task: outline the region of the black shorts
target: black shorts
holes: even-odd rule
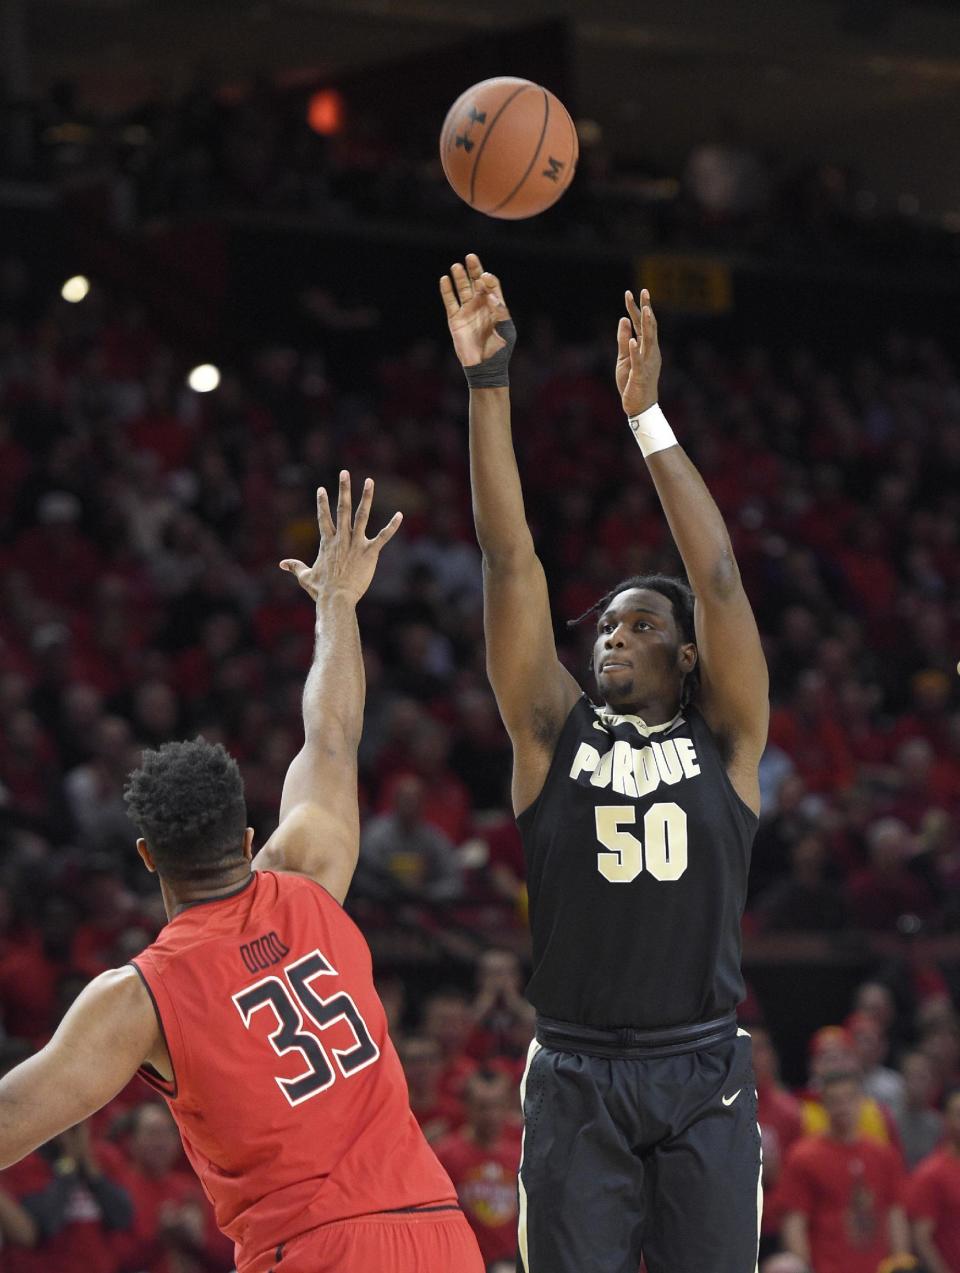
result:
[[[761,1153],[750,1039],[732,1018],[671,1032],[599,1031],[539,1019],[521,1090],[525,1137],[520,1172],[519,1273],[637,1273],[642,1254],[649,1273],[755,1273],[761,1208]]]

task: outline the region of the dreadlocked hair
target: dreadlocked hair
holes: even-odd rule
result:
[[[617,584],[578,617],[567,621],[566,627],[573,628],[591,616],[601,614],[621,592],[632,589],[645,589],[659,592],[671,602],[673,613],[682,643],[696,643],[694,616],[694,595],[688,583],[682,578],[658,573],[629,576]],[[695,698],[700,686],[699,666],[698,662],[684,680],[680,706],[685,706]]]
[[[150,850],[160,874],[171,879],[191,880],[217,875],[237,864],[242,856],[247,817],[242,778],[237,763],[222,746],[200,737],[192,741],[166,743],[155,750],[144,750],[140,767],[131,773],[123,792],[128,813]]]

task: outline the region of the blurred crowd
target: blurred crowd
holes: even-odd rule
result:
[[[427,216],[433,228],[465,228],[475,223],[475,214],[452,193],[443,176],[435,145],[444,106],[403,117],[403,127],[368,105],[374,87],[284,89],[263,76],[246,86],[220,89],[200,70],[185,92],[157,86],[139,103],[122,110],[101,110],[85,102],[75,83],[59,81],[34,100],[0,100],[0,182],[39,183],[61,192],[88,211],[96,209],[121,231],[156,219],[231,210],[305,214],[335,228],[363,219],[389,219],[409,227]],[[906,194],[887,207],[852,168],[838,162],[792,162],[752,147],[732,119],[719,118],[679,165],[617,154],[596,120],[577,120],[581,154],[576,182],[545,222],[511,223],[511,237],[563,236],[579,245],[739,246],[779,256],[793,254],[876,259],[901,242],[934,258],[955,259],[957,235],[918,215],[919,201]]]
[[[201,732],[239,757],[258,843],[273,829],[285,769],[300,743],[300,695],[311,652],[313,612],[278,560],[315,552],[314,490],[344,467],[377,480],[373,524],[406,513],[360,611],[369,696],[361,752],[362,851],[351,907],[373,942],[405,935],[408,949],[443,954],[454,985],[438,985],[436,972],[383,977],[415,1110],[451,1171],[492,1266],[514,1250],[518,1082],[532,1025],[521,994],[526,899],[520,843],[508,806],[510,751],[484,674],[480,558],[471,532],[463,375],[436,333],[379,343],[361,388],[338,387],[325,348],[263,347],[204,396],[187,388],[184,364],[136,302],[93,291],[81,305],[40,296],[25,261],[0,262],[0,1031],[7,1065],[44,1041],[88,978],[141,950],[164,922],[158,894],[135,854],[121,789],[142,748]],[[758,344],[724,349],[700,337],[668,345],[660,401],[725,514],[768,653],[773,708],[745,932],[950,934],[960,929],[960,604],[960,368],[945,346],[894,330],[868,355]],[[939,1232],[957,1209],[960,1038],[950,969],[915,968],[907,998],[875,985],[832,1033],[812,1039],[809,1091],[797,1098],[777,1085],[774,1048],[751,1001],[769,1195],[764,1250],[813,1262],[815,1273],[863,1273],[843,1242],[873,1259],[892,1223],[897,1246],[908,1224],[930,1270],[960,1269],[960,1239]],[[609,332],[571,345],[547,318],[525,325],[511,371],[517,445],[531,525],[550,580],[560,656],[589,689],[590,621],[567,626],[622,576],[679,565],[642,459],[623,424],[611,381]],[[140,1091],[0,1177],[1,1268],[187,1272],[231,1267],[162,1114]],[[820,1195],[836,1185],[843,1195],[822,1232]],[[922,1243],[953,1242],[940,1267]],[[928,1183],[903,1193],[908,1166]],[[813,1132],[841,1151],[806,1149]]]
[[[743,1016],[752,1041],[763,1164],[764,1207],[760,1245],[761,1273],[956,1273],[960,1264],[960,1028],[946,987],[930,992],[911,1022],[898,1015],[895,997],[881,981],[859,985],[844,1022],[819,1028],[809,1040],[807,1081],[793,1093],[780,1081],[778,1052],[765,1025]],[[183,1157],[175,1126],[164,1105],[143,1098],[145,1089],[136,1078],[107,1108],[0,1175],[0,1270],[10,1273],[229,1273],[233,1250],[216,1229],[210,1208]],[[517,1176],[522,1146],[518,1090],[533,1026],[531,1010],[522,995],[522,963],[513,951],[492,946],[478,958],[473,991],[441,986],[413,1009],[402,979],[386,975],[377,983],[408,1082],[412,1112],[450,1175],[490,1273],[514,1273],[518,1222]],[[30,1052],[26,1043],[9,1039],[0,1051],[0,1073]]]

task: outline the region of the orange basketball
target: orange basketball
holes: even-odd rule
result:
[[[557,201],[573,178],[579,151],[577,135],[572,119],[559,99],[550,91],[527,80],[513,77],[499,77],[479,82],[461,95],[449,110],[440,136],[440,153],[445,176],[457,194],[473,208],[495,218],[520,219],[538,215]]]

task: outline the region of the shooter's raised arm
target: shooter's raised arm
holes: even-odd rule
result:
[[[537,797],[545,779],[555,740],[581,689],[557,658],[546,581],[526,519],[511,429],[508,367],[516,333],[497,278],[484,271],[477,256],[469,253],[464,266],[457,262],[439,285],[456,354],[464,368],[470,390],[469,429],[472,500],[477,536],[483,556],[484,605],[487,669],[514,751],[513,798],[515,812],[523,810]]]
[[[656,321],[647,291],[643,290],[638,305],[631,291],[624,294],[629,317],[619,319],[616,380],[628,421],[643,454],[695,596],[695,621],[701,685],[700,707],[714,732],[729,744],[728,773],[738,794],[754,812],[759,812],[758,762],[766,741],[769,716],[769,682],[767,668],[753,611],[744,589],[726,525],[718,507],[693,463],[680,446],[658,405],[658,384],[661,362]]]

